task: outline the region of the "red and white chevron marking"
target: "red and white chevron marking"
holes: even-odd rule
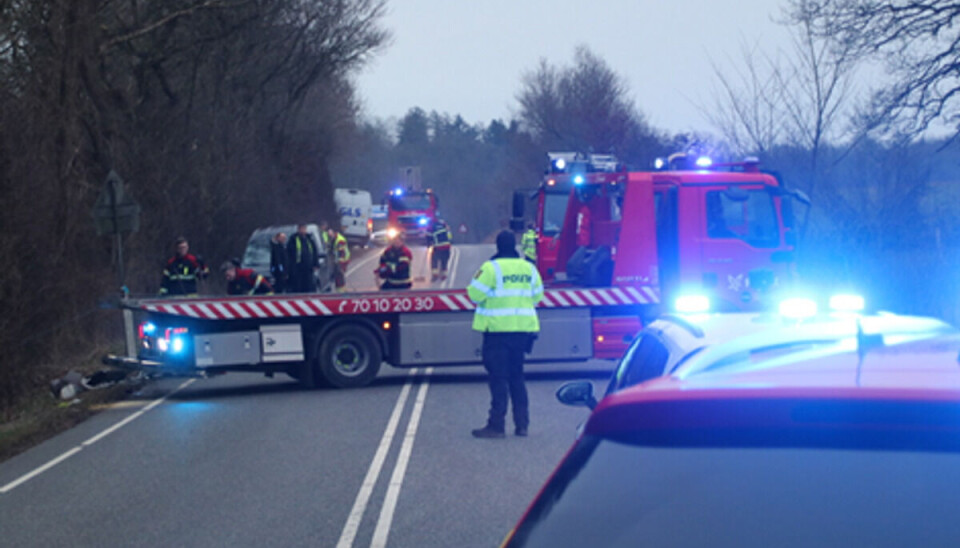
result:
[[[283,296],[170,300],[153,300],[142,303],[141,308],[148,312],[210,320],[230,320],[272,318],[284,318],[389,313],[450,311],[464,311],[476,308],[462,289],[458,291],[434,292],[389,293],[373,295],[301,296]],[[648,304],[659,302],[659,295],[656,289],[649,287],[625,287],[597,289],[548,289],[539,307],[551,308]]]

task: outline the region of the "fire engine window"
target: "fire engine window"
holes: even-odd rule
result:
[[[568,195],[564,194],[549,194],[545,195],[544,210],[543,235],[550,237],[556,236],[561,230],[566,212],[568,201]]]
[[[721,191],[710,191],[706,193],[707,217],[707,234],[709,238],[726,239],[740,239],[755,247],[775,247],[779,242],[779,232],[773,200],[769,193],[761,189],[747,191],[746,199],[734,200]]]
[[[413,194],[411,195],[395,196],[391,197],[391,201],[390,205],[391,209],[398,211],[419,210],[426,210],[432,208],[432,203],[429,195],[419,195]]]

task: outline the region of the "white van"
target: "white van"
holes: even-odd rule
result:
[[[340,219],[340,231],[351,243],[364,245],[368,242],[371,232],[371,216],[372,200],[370,192],[358,189],[336,188],[334,192],[334,199]]]

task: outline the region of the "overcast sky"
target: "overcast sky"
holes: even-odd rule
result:
[[[384,118],[398,118],[414,106],[449,114],[461,114],[469,123],[486,123],[495,118],[508,119],[517,111],[516,97],[524,73],[534,70],[542,57],[554,64],[571,65],[576,45],[585,44],[627,81],[636,104],[654,126],[671,131],[710,130],[694,103],[709,98],[714,79],[709,58],[722,62],[740,58],[741,43],[762,44],[772,51],[789,47],[786,29],[772,20],[780,15],[781,0],[390,0],[383,23],[393,34],[392,44],[357,77],[366,115]]]

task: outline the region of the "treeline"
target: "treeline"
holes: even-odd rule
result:
[[[0,224],[0,347],[5,350],[0,366],[0,414],[29,386],[48,382],[49,370],[42,365],[58,357],[92,356],[104,334],[97,328],[115,325],[115,317],[98,313],[98,303],[119,293],[110,239],[96,236],[90,212],[109,169],[118,172],[143,210],[139,232],[126,238],[128,284],[134,294],[157,291],[160,264],[176,236],[183,235],[211,262],[234,256],[252,227],[278,221],[313,220],[332,213],[330,165],[342,135],[354,131],[358,109],[350,76],[389,38],[378,22],[384,10],[384,0],[345,0],[314,2],[299,0],[136,0],[129,2],[102,2],[94,0],[10,0],[0,3],[0,191],[3,207]]]

